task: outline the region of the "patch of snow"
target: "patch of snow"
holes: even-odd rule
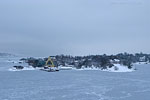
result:
[[[110,60],[111,63],[119,63],[121,61],[118,59],[113,59],[115,60]]]
[[[61,66],[57,67],[60,69],[58,70],[72,70],[74,68],[71,67]]]
[[[86,68],[76,69],[79,70],[102,70],[99,68],[95,68],[97,67],[93,68],[88,67]]]
[[[126,66],[118,64],[113,64],[115,65],[110,68],[105,69],[104,71],[115,72],[133,72],[135,70],[132,68],[130,69]]]
[[[133,72],[134,70],[134,68],[129,69],[127,66],[122,65],[118,64],[113,64],[115,65],[110,68],[108,66],[107,69],[102,69],[94,66],[90,67],[88,67],[82,66],[81,69],[75,69],[78,70],[98,70],[102,71],[115,72]]]
[[[80,70],[101,70],[101,69],[92,65],[93,66],[89,67],[82,66],[81,69],[77,69]]]
[[[117,59],[114,59],[115,62],[119,62],[121,60]]]

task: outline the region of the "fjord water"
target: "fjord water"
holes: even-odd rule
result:
[[[56,72],[51,72],[51,73],[38,70],[16,71],[9,71],[8,69],[14,65],[15,64],[9,63],[11,62],[6,62],[7,59],[1,59],[0,64],[0,100],[150,100],[150,65],[148,64],[139,65],[135,65],[135,66],[137,70],[133,72],[117,73],[111,72],[107,72],[95,70],[83,71],[85,70],[67,70]]]

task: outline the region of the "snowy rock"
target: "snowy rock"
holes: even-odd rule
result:
[[[129,69],[127,66],[122,65],[118,64],[113,64],[115,65],[110,68],[108,68],[104,71],[115,72],[133,72],[134,70],[134,68]]]

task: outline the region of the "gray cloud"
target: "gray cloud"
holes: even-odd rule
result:
[[[35,56],[43,56],[61,54],[83,55],[94,54],[101,54],[106,53],[110,54],[127,51],[132,53],[141,51],[149,53],[150,47],[148,46],[150,34],[149,35],[150,29],[149,30],[150,22],[150,4],[149,0],[106,0],[46,0],[1,0],[0,3],[0,50],[3,52],[9,52]]]

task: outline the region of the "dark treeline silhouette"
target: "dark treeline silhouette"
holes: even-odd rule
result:
[[[87,67],[91,67],[93,66],[98,68],[105,69],[108,67],[110,68],[115,65],[112,64],[119,64],[129,67],[127,68],[132,68],[132,64],[138,62],[144,62],[149,63],[150,61],[150,54],[138,53],[134,54],[124,53],[118,53],[120,54],[112,55],[105,55],[107,54],[101,55],[96,55],[82,56],[78,56],[62,55],[57,55],[52,57],[53,60],[54,58],[56,62],[54,63],[58,66],[70,66],[75,67],[79,69],[83,66],[86,68]],[[20,60],[25,60],[28,64],[34,67],[44,67],[45,65],[45,61],[46,63],[47,58],[37,58],[39,59],[33,58],[26,58],[28,59],[23,58],[23,59]]]

